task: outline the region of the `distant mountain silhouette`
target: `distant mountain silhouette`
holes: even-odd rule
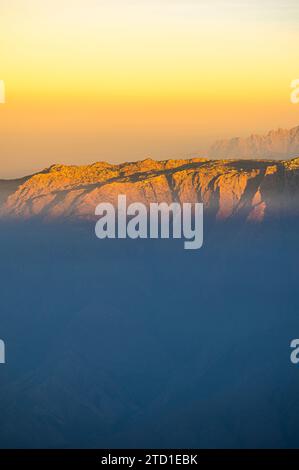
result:
[[[289,159],[299,155],[299,125],[289,130],[282,129],[272,130],[265,135],[252,135],[246,138],[242,138],[238,137],[230,139],[217,141],[210,149],[209,153],[209,157],[218,159],[231,158],[245,159],[250,158]]]

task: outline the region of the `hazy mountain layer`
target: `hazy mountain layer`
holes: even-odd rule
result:
[[[272,130],[265,135],[252,135],[247,138],[242,138],[238,137],[231,139],[218,141],[210,148],[209,157],[221,159],[226,158],[259,158],[282,159],[287,159],[295,157],[299,155],[299,126],[288,130],[282,129]]]
[[[203,159],[156,161],[148,159],[143,161],[117,165],[101,162],[86,166],[72,166],[54,165],[40,173],[23,180],[12,182],[0,182],[0,191],[3,201],[0,212],[1,217],[25,218],[40,217],[50,221],[62,218],[68,220],[85,219],[89,220],[93,218],[96,205],[100,202],[111,202],[116,204],[118,194],[127,194],[128,203],[137,201],[147,204],[151,202],[194,202],[199,201],[204,203],[206,213],[220,220],[239,217],[249,221],[260,221],[269,216],[297,215],[298,211],[299,165],[299,158],[289,161],[245,160],[229,160],[215,161]]]
[[[299,261],[298,238],[298,219],[286,219],[273,224],[230,224],[206,224],[204,247],[200,250],[183,250],[181,240],[98,240],[93,233],[91,224],[42,224],[36,223],[0,224],[1,267],[0,274],[1,296],[0,333],[7,345],[7,364],[1,367],[0,410],[0,447],[27,448],[175,448],[297,448],[299,427],[299,393],[298,366],[290,362],[290,340],[298,337],[299,323],[298,269]]]

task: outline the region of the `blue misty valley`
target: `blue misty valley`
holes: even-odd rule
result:
[[[12,448],[253,448],[298,447],[299,417],[299,367],[290,362],[290,341],[299,336],[298,253],[298,220],[277,220],[254,225],[235,222],[223,224],[205,221],[204,246],[200,251],[184,250],[182,240],[97,240],[93,224],[56,225],[35,223],[2,224],[0,228],[1,280],[0,336],[6,343],[7,364],[0,366],[0,446]]]

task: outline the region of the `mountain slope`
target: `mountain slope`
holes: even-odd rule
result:
[[[204,203],[206,213],[219,220],[241,217],[247,220],[260,221],[269,216],[298,214],[299,158],[288,161],[244,160],[225,160],[217,161],[202,159],[156,161],[149,159],[138,162],[117,165],[101,162],[86,166],[74,166],[54,165],[40,173],[34,175],[19,185],[13,193],[9,195],[1,207],[0,214],[1,218],[23,218],[40,217],[47,220],[63,219],[70,220],[93,219],[96,205],[100,202],[110,202],[116,205],[119,193],[127,195],[128,203],[137,201],[146,204],[153,202],[194,202],[199,201]]]
[[[9,195],[15,192],[19,186],[20,186],[28,180],[31,176],[27,176],[29,177],[25,177],[13,180],[0,180],[0,206],[5,202]]]

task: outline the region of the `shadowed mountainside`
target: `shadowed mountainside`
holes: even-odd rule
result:
[[[202,250],[184,250],[180,240],[127,239],[98,240],[92,232],[92,223],[76,224],[0,223],[1,268],[0,273],[1,298],[0,333],[7,346],[7,365],[0,368],[0,448],[151,448],[297,448],[299,427],[298,368],[290,362],[290,340],[298,337],[299,298],[298,293],[298,219],[246,226],[242,224],[206,224],[204,244]]]
[[[85,166],[74,166],[54,165],[47,169],[30,177],[20,180],[0,182],[1,201],[0,216],[4,218],[26,218],[37,217],[48,220],[55,220],[62,218],[68,220],[91,220],[94,216],[94,209],[99,202],[110,202],[116,205],[118,194],[126,194],[129,203],[138,201],[147,204],[151,202],[204,202],[206,213],[219,220],[223,220],[237,217],[249,221],[262,221],[266,216],[298,215],[299,158],[288,161],[260,160],[223,160],[219,161],[202,159],[156,161],[148,159],[142,161],[117,165],[101,162]]]
[[[0,180],[0,206],[7,200],[8,196],[12,194],[16,191],[18,187],[24,184],[31,176],[27,176],[29,177],[18,178],[20,179],[8,180]]]

